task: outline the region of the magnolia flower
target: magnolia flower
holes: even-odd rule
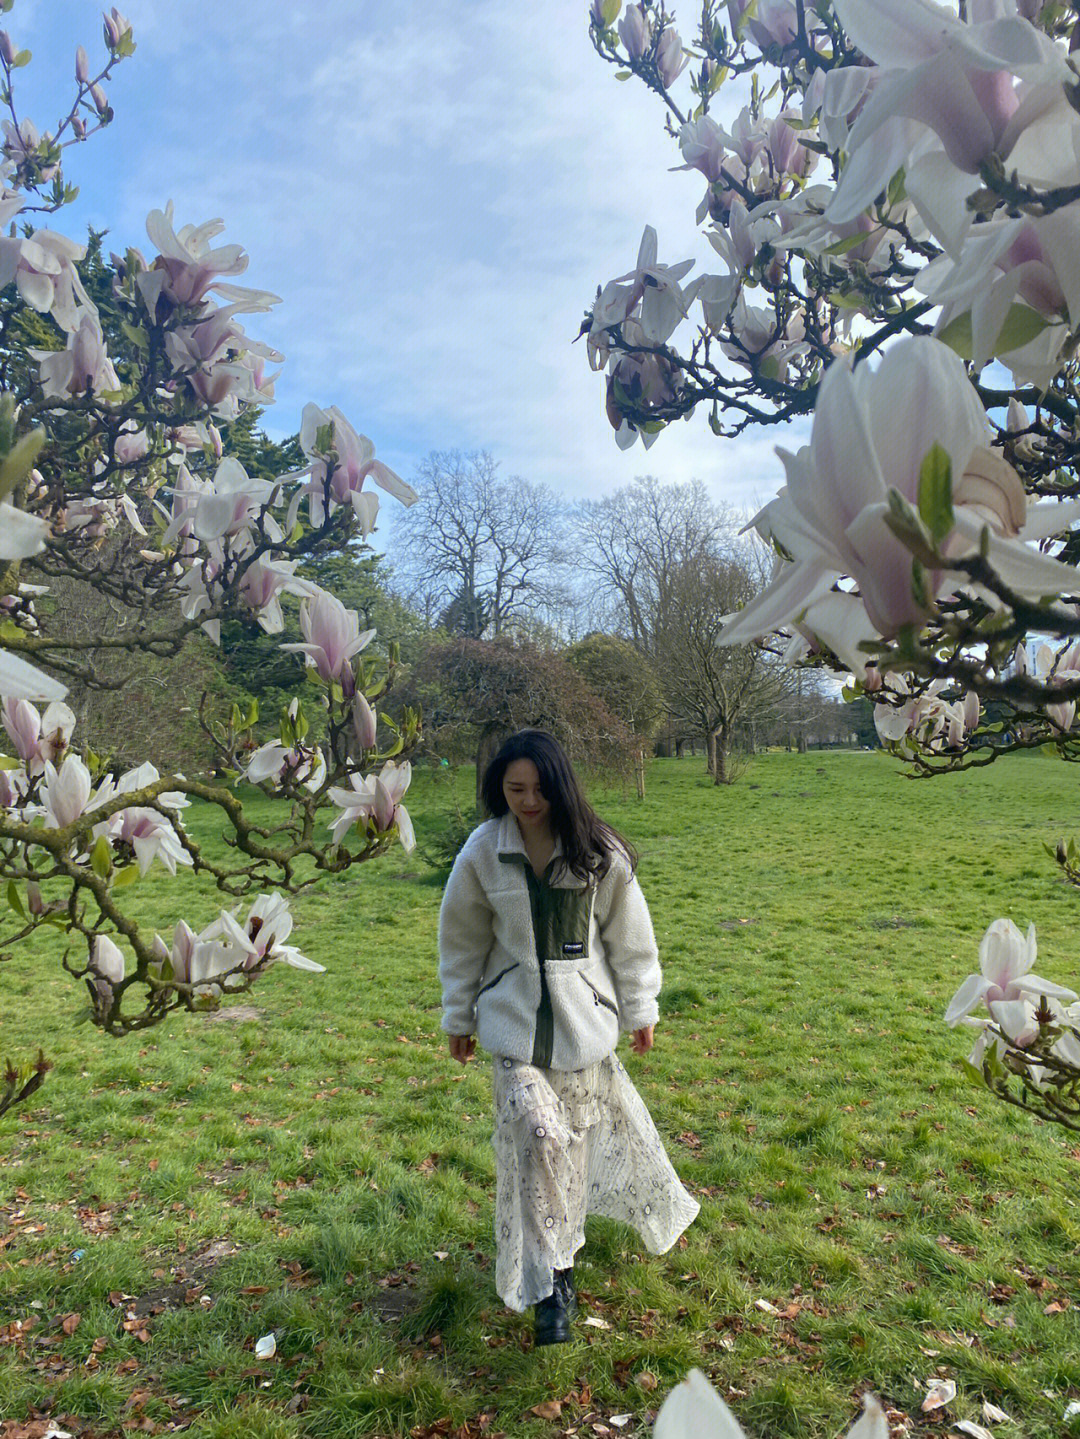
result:
[[[54,702],[48,705],[43,718],[34,705],[23,699],[10,698],[5,698],[0,709],[0,719],[30,776],[41,775],[47,762],[56,763],[67,749],[76,721],[76,715],[65,702]]]
[[[172,978],[182,984],[190,983],[191,960],[197,937],[185,921],[181,920],[175,924],[173,941],[171,949],[159,935],[155,934],[153,947],[161,962],[168,961],[172,970]]]
[[[116,49],[124,35],[130,33],[132,27],[130,21],[113,6],[109,13],[103,15],[103,24],[105,40],[110,49]]]
[[[958,699],[951,701],[941,696],[947,682],[934,680],[918,694],[911,695],[909,684],[903,674],[891,674],[885,686],[878,685],[878,693],[891,693],[900,699],[897,705],[874,704],[875,729],[883,743],[893,743],[909,735],[914,736],[925,748],[936,752],[963,747],[966,737],[979,724],[980,704],[977,694],[968,690]]]
[[[168,331],[165,338],[166,350],[174,370],[195,370],[212,366],[216,362],[245,351],[253,351],[273,360],[282,360],[282,356],[267,345],[250,339],[243,327],[235,318],[241,306],[233,304],[210,309],[191,324],[178,326]]]
[[[280,299],[270,293],[246,289],[221,282],[217,276],[241,274],[248,266],[248,256],[240,245],[229,245],[212,249],[209,242],[224,229],[224,222],[217,218],[200,226],[187,225],[175,232],[173,224],[173,204],[170,200],[164,211],[154,210],[148,215],[146,227],[149,238],[160,252],[151,269],[138,276],[139,286],[151,315],[156,312],[158,299],[163,295],[175,306],[194,306],[212,289],[235,304],[235,309],[266,310]]]
[[[733,274],[740,276],[749,271],[763,245],[767,243],[775,244],[779,237],[779,224],[771,214],[756,210],[752,218],[743,200],[737,197],[732,199],[726,226],[712,228],[707,237],[715,250],[725,259]],[[769,328],[771,332],[775,327],[775,319]]]
[[[984,541],[989,562],[1005,584],[1032,598],[1073,590],[1074,570],[1024,545],[1023,541],[1063,531],[1080,510],[1071,505],[1032,506],[1015,538],[1004,524],[986,524],[985,506],[994,486],[975,485],[974,504],[964,504],[963,478],[990,438],[985,413],[957,355],[930,337],[908,337],[889,348],[876,371],[834,363],[821,383],[810,444],[794,455],[778,449],[787,473],[787,486],[752,522],[792,560],[779,569],[771,584],[724,627],[724,644],[742,644],[798,617],[804,606],[845,575],[857,581],[862,604],[879,635],[891,637],[906,623],[921,624],[931,613],[936,597],[952,583],[948,567],[923,570],[916,585],[912,550],[918,539],[900,525],[895,505],[918,505],[922,465],[934,443],[949,459],[952,475],[962,477],[955,492],[953,527],[939,545],[950,558],[975,554]]]
[[[744,1432],[723,1400],[716,1392],[700,1370],[694,1368],[683,1382],[669,1393],[657,1415],[653,1430],[654,1439],[746,1439]],[[864,1413],[847,1435],[847,1439],[889,1439],[889,1426],[883,1410],[874,1396],[867,1394],[864,1398]]]
[[[606,386],[606,415],[615,432],[616,442],[620,449],[630,448],[639,436],[646,450],[656,440],[659,431],[641,428],[625,415],[620,391],[631,402],[646,409],[663,407],[675,401],[681,387],[681,375],[675,364],[661,354],[623,354],[613,356]],[[636,321],[627,320],[623,328],[624,338],[631,344],[641,344],[641,330]]]
[[[766,148],[777,175],[804,178],[815,166],[818,158],[815,152],[809,150],[800,142],[799,134],[788,121],[794,117],[785,111],[770,122],[768,126]]]
[[[358,612],[346,609],[339,599],[315,586],[314,593],[304,599],[300,608],[300,624],[305,642],[282,645],[284,651],[304,653],[307,663],[315,668],[322,679],[329,681],[342,679],[342,672],[352,658],[363,650],[375,635],[375,629],[360,632]]]
[[[53,138],[51,132],[39,133],[32,121],[26,118],[16,125],[7,120],[0,121],[5,138],[1,149],[4,156],[15,168],[17,180],[30,176],[49,183],[56,174],[59,167],[55,164],[41,165],[40,160],[44,151],[51,145]],[[5,172],[10,175],[10,169],[5,166]]]
[[[76,264],[85,258],[85,246],[76,244],[64,236],[45,228],[23,237],[0,236],[0,289],[14,280],[21,298],[36,311],[52,315],[61,329],[69,333],[77,330],[86,315],[96,317],[96,310],[78,275]],[[11,208],[5,205],[0,211],[0,222],[10,218]]]
[[[0,808],[10,809],[22,804],[27,786],[27,778],[23,770],[0,769]]]
[[[119,390],[120,382],[106,350],[104,338],[96,314],[84,313],[78,326],[68,337],[67,347],[61,351],[29,350],[30,354],[39,361],[42,390],[46,398],[64,398],[69,395],[96,394]]]
[[[351,790],[332,786],[328,792],[330,800],[343,811],[330,823],[334,843],[341,844],[345,835],[355,824],[373,822],[378,833],[387,833],[395,824],[404,849],[410,853],[415,846],[415,837],[410,817],[400,801],[411,781],[411,766],[407,761],[398,766],[392,761],[387,761],[379,776],[370,775],[362,779],[355,773],[350,776]]]
[[[246,971],[261,969],[275,962],[283,962],[311,972],[325,972],[325,967],[307,958],[296,947],[285,944],[294,922],[286,900],[278,892],[261,895],[254,901],[242,925],[230,911],[221,911],[219,921],[203,933],[207,940],[218,933]]]
[[[878,70],[862,65],[849,65],[829,70],[817,69],[803,93],[802,119],[805,126],[816,116],[820,136],[831,151],[845,149],[851,124],[860,112],[878,76]]]
[[[44,778],[41,788],[41,799],[45,814],[46,828],[63,828],[75,822],[83,813],[89,801],[91,789],[91,779],[89,770],[79,756],[68,752],[58,771],[50,760],[44,763]]]
[[[94,978],[90,981],[99,1010],[106,1012],[112,1007],[115,988],[121,984],[125,978],[126,964],[124,955],[116,943],[107,935],[98,933],[92,937],[88,969]]]
[[[351,713],[354,732],[358,748],[361,753],[375,747],[377,740],[377,714],[363,693],[358,690],[354,698]]]
[[[656,55],[656,63],[661,80],[664,86],[669,88],[688,65],[690,57],[684,50],[680,36],[673,28],[667,27],[663,32],[657,46]]]
[[[273,502],[277,487],[275,483],[248,475],[242,464],[233,457],[225,457],[218,466],[210,486],[201,493],[196,501],[192,529],[198,540],[209,541],[237,535],[251,528],[264,509]],[[280,529],[269,516],[264,516],[264,524],[270,538],[278,542],[282,537]]]
[[[635,3],[627,5],[623,17],[618,23],[618,31],[630,60],[640,60],[648,50],[652,36],[651,22],[645,13],[643,6]]]
[[[288,782],[300,783],[313,792],[320,788],[326,777],[326,762],[321,750],[298,743],[290,747],[276,741],[261,745],[251,756],[246,769],[246,777],[250,783],[258,784],[270,781],[278,789]]]
[[[809,347],[804,337],[803,321],[800,315],[792,316],[785,327],[779,328],[775,310],[748,305],[740,293],[727,319],[735,342],[722,343],[723,352],[737,362],[747,366],[753,358],[762,374],[782,382],[786,381],[788,364],[808,351]]]
[[[757,0],[748,19],[747,14],[751,7],[751,0],[726,0],[733,33],[737,34],[748,33],[762,50],[768,50],[776,46],[787,46],[797,37],[799,26],[798,13],[792,0]]]
[[[374,483],[405,505],[414,504],[418,496],[395,472],[375,458],[375,449],[370,439],[358,433],[336,406],[323,410],[311,403],[304,406],[299,442],[310,463],[306,472],[311,476],[307,488],[311,523],[318,527],[339,504],[351,502],[363,537],[373,530],[378,507],[378,497],[362,490],[364,480],[370,477]],[[330,443],[320,443],[320,435],[324,435]]]
[[[918,276],[917,287],[943,309],[937,327],[945,339],[957,331],[960,317],[969,316],[972,360],[978,369],[997,355],[1019,379],[1046,385],[1057,369],[1071,329],[1080,321],[1080,219],[1075,206],[1040,217],[997,217],[973,231],[956,260],[944,253]]]
[[[279,597],[283,592],[308,597],[317,587],[311,582],[295,576],[298,560],[284,561],[260,557],[246,567],[238,589],[239,602],[254,614],[265,632],[271,634],[280,633],[285,625]]]
[[[1069,117],[1063,86],[1072,79],[1060,50],[1024,18],[998,14],[969,24],[925,0],[909,0],[900,10],[888,0],[836,0],[836,14],[855,45],[882,69],[875,88],[847,139],[848,158],[829,209],[830,218],[840,223],[865,209],[904,165],[906,191],[948,249],[957,254],[974,218],[965,201],[979,185],[979,165],[993,154],[1007,159],[1023,180],[1053,184],[1065,159],[1062,146],[1047,147],[1044,131],[1048,116]],[[1030,83],[1018,88],[1017,76]]]
[[[104,834],[110,841],[129,847],[133,853],[141,876],[145,875],[156,858],[170,874],[175,875],[177,864],[189,866],[193,865],[193,857],[183,845],[173,826],[164,815],[152,808],[137,806],[118,811],[106,822],[93,828],[94,837]]]
[[[657,235],[653,227],[647,225],[644,230],[634,270],[618,278],[616,285],[629,284],[624,314],[629,314],[640,306],[636,316],[645,343],[663,345],[686,315],[688,306],[678,283],[693,267],[695,261],[689,260],[672,265],[657,264]]]
[[[1036,649],[1034,671],[1050,688],[1080,681],[1080,641],[1055,652],[1047,644],[1042,644]],[[1051,721],[1062,733],[1070,730],[1074,719],[1076,706],[1075,700],[1066,700],[1054,703],[1044,702],[1043,708]]]
[[[145,457],[151,446],[151,440],[145,429],[137,428],[134,421],[127,421],[117,436],[113,446],[113,452],[116,462],[121,465],[130,465]]]
[[[945,1020],[952,1028],[960,1023],[977,1024],[982,1022],[968,1017],[980,1002],[1016,1001],[1028,995],[1049,997],[1070,1002],[1078,1000],[1075,992],[1045,980],[1030,972],[1036,957],[1036,934],[1034,924],[1030,925],[1025,939],[1011,920],[1002,917],[991,924],[984,935],[979,951],[980,973],[969,975],[954,995],[945,1013]]]

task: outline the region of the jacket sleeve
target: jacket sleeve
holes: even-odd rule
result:
[[[621,1030],[629,1031],[655,1024],[659,1014],[657,1000],[661,987],[661,972],[656,941],[646,901],[636,878],[629,874],[626,866],[615,860],[597,897],[598,904],[605,900],[606,913],[596,915],[607,962],[614,978]]]
[[[466,1035],[475,1032],[474,1007],[483,972],[494,941],[493,912],[467,852],[461,852],[455,862],[442,901],[439,923],[439,973],[443,996],[442,1030],[454,1035]]]

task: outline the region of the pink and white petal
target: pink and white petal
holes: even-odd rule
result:
[[[953,1028],[979,1004],[986,994],[993,986],[993,982],[982,974],[971,974],[964,981],[954,995],[945,1013],[945,1022]]]
[[[862,677],[871,658],[859,646],[872,643],[881,638],[871,623],[859,598],[853,595],[830,590],[830,592],[811,602],[797,623],[816,637],[818,641],[839,658],[854,675]],[[875,716],[881,707],[875,706]]]
[[[416,843],[413,825],[410,817],[404,806],[398,804],[395,815],[398,831],[398,837],[406,853],[411,853],[415,848]]]
[[[881,635],[892,638],[905,623],[921,624],[927,618],[928,609],[916,599],[913,589],[913,556],[888,526],[889,508],[884,503],[867,507],[846,532],[858,555],[858,563],[853,569],[869,619]],[[928,572],[926,579],[931,600],[936,595],[940,577],[934,572]]]
[[[326,973],[326,967],[304,956],[296,947],[288,946],[281,946],[274,950],[270,957],[273,961],[280,961],[302,970],[317,973]]]
[[[980,176],[962,172],[955,167],[943,151],[934,149],[917,159],[905,172],[905,186],[908,196],[927,225],[944,247],[949,257],[958,258],[972,225],[974,213],[966,204],[967,199],[981,184]]]
[[[6,700],[47,701],[61,700],[68,692],[67,686],[45,674],[11,651],[0,649],[0,693]]]
[[[819,591],[824,576],[820,565],[810,560],[785,565],[781,573],[742,610],[725,617],[719,641],[723,646],[742,645],[787,625]],[[830,582],[839,577],[834,573],[829,575]]]
[[[51,531],[48,522],[30,514],[6,501],[0,501],[0,559],[22,559],[38,554],[43,550]]]
[[[1019,1047],[1025,1047],[1031,1044],[1037,1036],[1039,1027],[1034,1017],[1035,1007],[1029,999],[1018,1000],[995,1000],[989,1002],[990,1012],[995,1022],[1010,1041]]]
[[[679,1385],[669,1393],[657,1415],[653,1429],[653,1439],[689,1439],[693,1436],[706,1436],[710,1439],[746,1439],[744,1432],[724,1402],[712,1387],[699,1369],[693,1369]]]
[[[1033,505],[1028,505],[1024,524],[1017,537],[1023,541],[1035,541],[1054,536],[1066,534],[1072,525],[1080,520],[1080,500],[1064,501],[1049,500]]]
[[[1043,995],[1069,1003],[1074,1002],[1078,997],[1075,991],[1042,978],[1033,973],[1028,973],[1013,983],[1012,988],[1025,995],[1029,995],[1033,998]]]
[[[865,143],[850,152],[831,200],[825,212],[825,219],[834,226],[853,220],[870,206],[877,195],[887,188],[892,178],[907,160],[919,136],[920,128],[916,122],[899,118],[885,120],[876,133],[872,143]],[[854,142],[854,134],[849,141],[849,146]]]
[[[889,1439],[890,1433],[888,1421],[882,1406],[873,1394],[863,1394],[864,1413],[849,1432],[847,1439]]]
[[[1002,539],[989,529],[987,557],[995,572],[1004,583],[1027,598],[1039,598],[1074,593],[1076,588],[1076,573],[1074,568],[1028,547],[1020,541]],[[986,525],[984,520],[960,508],[956,513],[955,533],[968,541],[967,554],[977,553]]]

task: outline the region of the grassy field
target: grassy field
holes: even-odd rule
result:
[[[591,1218],[577,1273],[583,1309],[574,1344],[533,1352],[530,1318],[506,1312],[493,1289],[490,1082],[486,1064],[453,1065],[440,1032],[434,942],[441,876],[398,853],[299,900],[297,941],[330,972],[314,977],[278,967],[249,994],[250,1018],[176,1018],[164,1029],[118,1043],[73,1020],[82,999],[49,956],[19,956],[0,968],[0,1055],[44,1047],[57,1066],[35,1103],[0,1122],[0,1419],[52,1418],[72,1434],[187,1433],[217,1439],[335,1439],[339,1436],[643,1435],[668,1389],[695,1364],[705,1369],[751,1436],[845,1434],[868,1387],[892,1409],[898,1435],[944,1432],[991,1400],[1016,1421],[993,1426],[1002,1439],[1057,1439],[1080,1388],[1080,1140],[997,1104],[965,1082],[955,1065],[969,1043],[939,1019],[994,917],[1037,923],[1042,975],[1075,984],[1079,904],[1040,847],[1076,826],[1075,772],[1041,756],[940,782],[909,782],[882,755],[835,753],[760,757],[737,787],[714,790],[695,761],[655,763],[644,803],[618,793],[593,798],[636,843],[666,970],[656,1048],[645,1058],[622,1054],[703,1213],[673,1251],[651,1259],[623,1226]],[[206,923],[218,903],[183,880],[135,889],[147,921]],[[421,777],[408,801],[423,842],[439,799]],[[943,1414],[921,1413],[927,1383],[952,1377],[959,1395]],[[260,1361],[253,1344],[273,1330],[277,1355]],[[2,1436],[42,1434],[12,1422]]]

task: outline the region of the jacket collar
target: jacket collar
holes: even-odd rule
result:
[[[509,812],[499,819],[496,839],[498,855],[501,862],[511,863],[524,861],[528,863],[528,856],[518,823],[512,813]],[[560,837],[556,835],[552,859],[560,858],[563,853],[563,845]]]
[[[507,864],[529,865],[530,862],[518,824],[513,814],[509,813],[499,818],[496,841],[499,862]],[[565,851],[560,837],[556,836],[552,857],[545,871],[549,882],[560,888],[583,888],[588,886],[576,876],[572,875],[560,862]]]

